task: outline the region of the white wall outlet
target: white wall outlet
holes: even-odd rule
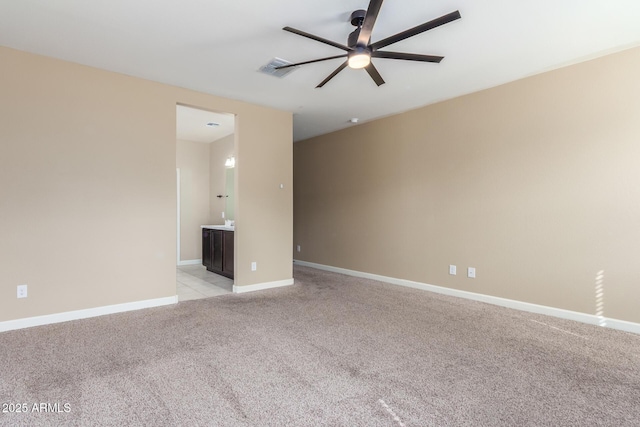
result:
[[[452,275],[456,275],[457,273],[457,269],[456,265],[449,265],[449,274]]]
[[[25,284],[21,285],[18,285],[17,288],[17,298],[25,298],[28,296],[27,289],[27,285]]]
[[[224,210],[221,214],[221,216],[224,220],[225,216],[225,214]]]
[[[257,269],[257,262],[252,262],[251,265],[251,271],[256,271]]]
[[[301,246],[299,245],[298,244],[296,248],[297,252],[301,252]]]
[[[476,278],[476,269],[473,267],[468,267],[468,278]]]

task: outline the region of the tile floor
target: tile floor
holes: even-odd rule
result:
[[[231,293],[233,285],[233,280],[207,271],[205,267],[200,265],[177,266],[177,293],[180,301],[182,301],[205,298]]]

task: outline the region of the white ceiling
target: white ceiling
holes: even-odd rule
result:
[[[235,117],[231,114],[222,114],[180,105],[176,106],[176,121],[177,139],[181,140],[208,143],[212,142],[234,133],[235,125]],[[209,123],[218,124],[213,126],[208,126]]]
[[[294,139],[298,140],[350,126],[349,119],[356,116],[362,122],[408,110],[640,44],[640,0],[431,0],[385,0],[372,35],[372,42],[456,10],[460,11],[463,18],[391,46],[387,50],[443,55],[445,59],[439,64],[381,59],[373,61],[387,83],[378,88],[364,70],[346,69],[320,90],[314,87],[341,63],[340,59],[302,66],[282,79],[262,74],[256,71],[276,56],[294,62],[341,54],[341,50],[280,30],[286,25],[345,44],[352,27],[348,21],[351,11],[368,7],[368,0],[246,0],[242,1],[202,0],[0,0],[0,45],[54,57],[148,79],[294,112]]]

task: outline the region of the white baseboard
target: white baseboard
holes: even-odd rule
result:
[[[169,297],[105,306],[93,308],[33,317],[0,322],[0,332],[2,332],[38,326],[94,317],[154,307],[176,304],[178,301],[178,295]]]
[[[178,266],[195,265],[203,264],[202,263],[202,259],[197,259],[193,260],[183,260],[179,261]]]
[[[357,277],[365,278],[402,286],[473,300],[519,310],[591,324],[597,325],[633,333],[640,334],[640,324],[636,323],[557,308],[529,303],[487,295],[438,286],[402,279],[384,276],[304,261],[293,260],[295,264]]]
[[[280,287],[292,285],[295,283],[293,278],[279,281],[268,282],[250,285],[240,286],[233,285],[233,293],[243,293],[256,291],[263,290]]]

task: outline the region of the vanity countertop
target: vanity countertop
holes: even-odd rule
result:
[[[201,225],[201,228],[206,229],[222,230],[227,231],[233,231],[235,230],[235,226],[215,225]]]

